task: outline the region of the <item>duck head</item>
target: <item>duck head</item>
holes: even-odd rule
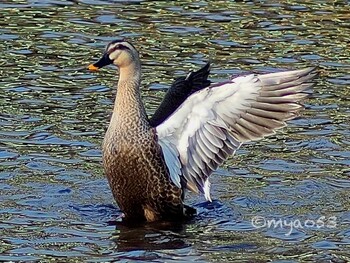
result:
[[[135,47],[127,41],[123,40],[116,40],[111,42],[107,45],[104,53],[102,57],[95,63],[88,65],[88,70],[95,71],[105,66],[112,64],[116,65],[119,68],[127,67],[139,60],[139,56],[137,51]]]

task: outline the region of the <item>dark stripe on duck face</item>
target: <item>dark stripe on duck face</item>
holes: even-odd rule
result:
[[[126,43],[128,44],[135,49],[136,49],[132,44],[127,41],[123,40],[115,40],[111,42],[107,45],[106,50],[109,54],[118,49],[123,50],[130,50],[130,48],[122,43]],[[109,50],[109,49],[112,45],[116,45],[113,48]]]
[[[122,40],[115,40],[109,43],[108,44],[106,47],[106,52],[110,47],[110,46],[118,43],[125,42]]]
[[[130,50],[130,48],[122,44],[118,44],[112,48],[106,52],[109,54],[110,54],[116,50]]]

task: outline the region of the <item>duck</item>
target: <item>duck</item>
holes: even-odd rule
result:
[[[247,74],[230,78],[223,82],[211,84],[203,80],[204,85],[182,96],[179,104],[170,104],[172,93],[169,94],[162,107],[168,109],[165,114],[150,121],[141,98],[141,60],[136,47],[129,41],[123,39],[110,42],[106,47],[102,57],[96,62],[88,66],[88,70],[95,71],[108,65],[115,65],[119,72],[116,96],[111,119],[102,144],[102,157],[104,170],[115,201],[124,215],[124,220],[131,222],[154,222],[162,220],[176,221],[191,218],[196,214],[195,208],[184,204],[186,191],[191,191],[198,194],[203,194],[206,200],[211,202],[209,177],[226,159],[234,154],[246,142],[255,141],[276,133],[276,131],[286,126],[286,122],[298,116],[303,107],[302,102],[308,95],[307,91],[314,85],[314,79],[317,74],[314,67],[263,74]]]

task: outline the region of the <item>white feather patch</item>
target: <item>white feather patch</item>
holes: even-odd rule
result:
[[[204,190],[205,199],[211,202],[212,202],[212,200],[210,194],[210,188],[211,184],[208,179],[207,179],[204,184],[203,190]]]

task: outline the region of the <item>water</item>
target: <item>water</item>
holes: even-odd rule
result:
[[[88,0],[66,1],[1,1],[0,56],[1,75],[0,92],[0,261],[14,261],[107,262],[116,260],[150,262],[350,262],[350,159],[349,118],[350,52],[348,46],[350,31],[349,6],[346,1],[288,1],[284,4],[273,1],[179,1],[173,2],[151,1],[98,1]],[[199,213],[194,220],[185,224],[153,224],[130,229],[119,222],[120,211],[115,205],[102,170],[100,146],[112,106],[116,83],[115,72],[111,67],[96,73],[87,72],[84,67],[99,58],[105,45],[112,39],[126,37],[136,45],[142,55],[143,67],[143,97],[149,114],[153,112],[173,79],[199,67],[209,60],[213,63],[211,79],[217,81],[245,72],[270,72],[282,68],[301,68],[307,66],[318,66],[320,74],[312,96],[306,103],[306,109],[300,118],[289,122],[289,127],[260,142],[247,144],[217,172],[212,176],[214,202],[208,205],[201,196],[189,195],[186,202],[195,205]]]

